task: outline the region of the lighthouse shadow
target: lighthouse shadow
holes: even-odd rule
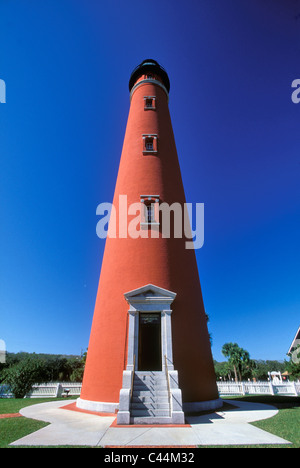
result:
[[[204,424],[213,423],[217,420],[221,420],[225,419],[225,412],[239,409],[237,407],[231,404],[227,403],[224,402],[222,408],[216,411],[210,410],[212,411],[205,411],[194,413],[185,412],[185,416],[186,420],[189,424]]]

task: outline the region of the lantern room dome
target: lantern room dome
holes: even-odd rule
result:
[[[129,84],[129,90],[130,92],[135,83],[140,76],[148,73],[152,73],[160,76],[164,85],[169,93],[170,87],[170,83],[168,75],[164,68],[156,61],[152,59],[146,59],[134,69],[130,77]]]

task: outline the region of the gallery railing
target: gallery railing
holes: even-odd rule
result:
[[[170,381],[169,374],[168,370],[167,359],[166,355],[164,355],[165,363],[165,369],[167,384],[168,391],[169,409],[171,415],[171,398]]]
[[[133,359],[133,367],[131,379],[131,384],[130,397],[130,401],[132,400],[133,390],[134,381],[135,369],[135,363],[136,357],[134,354]]]

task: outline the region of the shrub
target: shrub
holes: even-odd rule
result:
[[[33,384],[37,383],[41,383],[43,379],[43,373],[44,365],[43,361],[38,360],[34,359],[28,358],[4,370],[1,375],[1,379],[4,383],[9,385],[13,394],[14,394],[15,398],[24,398],[31,389]]]

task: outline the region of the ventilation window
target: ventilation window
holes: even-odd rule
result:
[[[146,211],[145,213],[146,223],[151,224],[149,223],[155,222],[154,211],[154,207],[152,203],[148,204],[145,204]]]
[[[144,205],[144,210],[142,210],[142,214],[141,225],[145,226],[150,225],[159,225],[159,195],[141,195],[140,199],[142,204]]]
[[[147,153],[153,154],[157,153],[157,135],[143,135],[143,154],[149,154]]]
[[[156,108],[155,103],[155,97],[153,96],[145,96],[144,99],[144,109],[147,110],[152,109],[152,110]]]
[[[146,138],[145,147],[146,145],[146,151],[153,151],[154,147],[153,149],[153,138]]]

